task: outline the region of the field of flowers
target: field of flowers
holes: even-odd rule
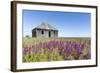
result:
[[[90,59],[91,57],[91,43],[90,38],[55,38],[57,39],[49,38],[36,38],[26,37],[28,38],[23,38],[23,62],[39,62],[52,61],[56,61],[71,60]]]

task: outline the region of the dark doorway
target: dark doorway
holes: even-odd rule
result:
[[[42,29],[41,34],[44,34],[44,31]]]
[[[49,30],[49,39],[51,36],[51,32]]]

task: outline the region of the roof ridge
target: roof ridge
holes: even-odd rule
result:
[[[46,22],[42,22],[41,24],[36,27],[37,28],[44,29],[48,29],[51,30],[49,29],[54,30],[58,30],[56,28]]]

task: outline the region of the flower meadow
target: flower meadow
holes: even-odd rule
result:
[[[72,38],[74,39],[63,38],[65,39],[60,38],[54,39],[48,39],[44,38],[46,39],[40,38],[23,38],[23,50],[22,48],[23,52],[23,62],[38,62],[53,61],[57,61],[72,60],[80,60],[87,59],[91,59],[91,43],[90,39],[86,38],[82,38],[76,39]]]

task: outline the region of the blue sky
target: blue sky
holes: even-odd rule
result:
[[[28,10],[23,10],[23,36],[27,35],[31,36],[32,34],[32,29],[39,25],[43,22],[45,21],[46,22],[53,26],[57,29],[58,29],[59,33],[58,31],[58,36],[61,37],[90,37],[91,35],[91,14],[89,13],[84,13],[80,12],[82,13],[76,12],[64,12],[48,11],[44,11]]]

